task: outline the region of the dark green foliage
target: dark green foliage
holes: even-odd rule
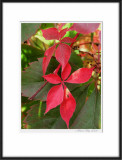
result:
[[[97,117],[100,117],[100,96],[99,92],[98,92],[95,90],[94,90],[85,104],[82,109],[79,113],[77,117],[71,127],[73,129],[99,129],[100,118]]]
[[[86,129],[99,129],[100,127],[99,125],[100,121],[99,116],[100,118],[100,95],[98,92],[94,91],[93,92],[87,101],[86,103],[86,99],[87,95],[88,87],[83,86],[77,88],[72,91],[72,95],[73,95],[76,101],[76,109],[70,121],[70,128],[73,129],[79,129],[77,128]],[[45,116],[44,114],[46,106],[45,102],[42,103],[38,102],[38,104],[31,106],[31,108],[28,112],[26,119],[25,117],[25,122],[27,123],[29,128],[38,129],[42,128],[53,129],[65,129],[67,128],[65,123],[62,119],[60,115],[60,109],[59,105],[57,108],[50,110]],[[41,108],[40,106],[41,104]]]
[[[37,29],[39,29],[40,25],[40,23],[21,23],[21,34],[22,32],[21,37],[21,41],[24,42],[25,41],[32,36],[32,35],[36,33]]]

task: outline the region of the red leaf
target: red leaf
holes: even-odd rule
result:
[[[43,70],[43,74],[45,74],[49,63],[52,56],[54,52],[55,48],[56,45],[53,46],[46,50],[45,54],[43,55],[47,56],[43,58],[42,68]]]
[[[64,69],[69,60],[71,53],[71,47],[70,47],[67,45],[62,43],[60,44],[59,44],[58,48],[56,50],[55,55],[57,60],[62,66],[62,71]]]
[[[73,113],[75,110],[76,106],[76,102],[74,98],[66,86],[64,86],[64,98],[62,104],[60,106],[60,112],[62,119],[66,122],[67,126],[68,129],[69,127],[69,123],[71,116],[72,118]]]
[[[56,69],[55,69],[53,73],[56,74],[57,74],[61,66],[61,65],[60,63]]]
[[[72,38],[68,37],[64,37],[61,41],[62,42],[68,43],[72,43],[76,41]]]
[[[60,39],[65,35],[68,30],[67,28],[64,29],[59,32],[59,39]]]
[[[71,76],[64,82],[73,83],[85,83],[86,82],[91,78],[92,72],[94,68],[89,68],[91,69],[87,68],[81,68],[77,70],[71,74]]]
[[[100,23],[74,23],[72,27],[71,26],[70,30],[75,30],[79,33],[86,34],[94,32],[98,27],[99,27]]]
[[[44,78],[49,82],[53,84],[57,84],[61,83],[61,78],[56,74],[51,73],[53,74],[44,75],[43,78]]]
[[[51,28],[43,30],[42,29],[43,37],[47,40],[54,40],[59,39],[58,32],[57,28]]]
[[[58,30],[61,30],[62,28],[66,23],[59,23],[58,26]]]
[[[63,80],[67,79],[68,75],[69,76],[71,72],[71,67],[69,63],[67,63],[66,67],[64,69],[61,74],[61,76]]]
[[[101,31],[99,31],[99,38],[101,44]]]
[[[46,106],[47,106],[46,109],[45,113],[46,113],[50,110],[61,104],[63,100],[64,93],[63,89],[62,84],[58,85],[57,85],[53,87],[52,87],[48,93],[47,97]]]

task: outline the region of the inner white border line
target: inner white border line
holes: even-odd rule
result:
[[[21,115],[20,118],[20,132],[26,133],[27,132],[33,133],[38,132],[38,133],[43,132],[57,132],[55,133],[61,132],[65,132],[67,133],[72,132],[70,133],[74,132],[78,132],[81,133],[79,132],[92,133],[90,132],[94,133],[99,132],[97,133],[102,133],[103,131],[103,95],[102,97],[103,91],[103,68],[102,70],[103,66],[103,21],[20,21],[20,29],[21,27],[21,23],[65,23],[63,22],[68,23],[72,23],[70,22],[75,23],[101,23],[101,43],[102,41],[101,46],[101,65],[102,63],[101,72],[101,83],[102,81],[101,86],[101,129],[21,129]],[[20,30],[20,43],[21,41],[21,28]],[[20,56],[21,54],[21,49],[20,51]]]

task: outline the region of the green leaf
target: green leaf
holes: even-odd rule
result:
[[[31,101],[27,99],[27,98],[22,96],[21,99],[21,128],[23,129],[24,128],[24,124],[23,121],[25,118],[26,115],[27,117],[27,113],[30,108],[30,106],[34,105],[35,104],[39,103],[39,101],[32,101],[31,99]]]
[[[59,62],[54,58],[56,57],[52,57],[49,64],[47,68],[46,74],[48,74],[53,73],[55,69],[56,69],[59,64]]]
[[[40,41],[45,44],[45,47],[47,50],[46,46],[47,47],[46,45],[48,45],[48,47],[53,45],[54,44],[54,40],[47,40],[43,37],[42,32],[40,29],[35,35],[34,38],[38,39]]]
[[[60,115],[59,116],[56,120],[54,124],[52,125],[51,129],[67,129],[66,123],[64,122]],[[60,112],[60,111],[59,110],[59,112]]]
[[[27,98],[22,96],[22,98],[21,98],[21,112],[24,113],[25,116],[27,111],[28,111],[28,109],[30,109],[30,106],[34,105],[34,104],[38,104],[39,101],[32,101],[32,100],[29,100]],[[24,98],[26,98],[26,102]],[[24,102],[23,102],[23,99],[24,99]]]
[[[38,36],[37,38],[35,34],[34,36],[32,36],[29,40],[29,41],[32,46],[37,48],[41,50],[42,51],[44,51],[50,47],[44,43],[39,39],[38,40]]]
[[[84,86],[76,88],[72,91],[72,95],[73,95],[76,101],[76,109],[70,121],[70,129],[93,129],[100,128],[100,123],[101,119],[100,118],[101,114],[100,103],[100,94],[94,90],[93,92],[87,101],[86,103],[86,99],[88,90],[88,86]],[[27,113],[27,115],[24,121],[28,126],[28,128],[33,129],[67,129],[65,122],[62,119],[60,115],[60,106],[57,107],[51,110],[45,115],[44,114],[46,106],[46,104],[45,102],[41,103],[43,102],[36,104],[32,105],[31,108]]]
[[[67,24],[63,25],[62,29],[69,28],[74,24],[72,23],[65,23]]]
[[[75,55],[76,54],[79,54],[81,52],[78,50],[74,50]]]
[[[95,90],[94,90],[83,107],[79,113],[77,117],[71,127],[73,129],[100,129],[100,127],[98,126],[100,119],[101,114],[100,111],[101,109],[100,108],[101,104],[100,97],[99,93]]]
[[[38,60],[36,59],[44,56],[44,52],[39,49],[36,48],[30,45],[24,44],[22,44],[21,47],[21,60],[22,64],[21,62],[22,70],[24,69],[24,68],[29,66],[28,63],[32,62]]]
[[[37,90],[43,86],[45,82],[44,81],[42,82],[38,82],[22,84],[22,95],[26,97],[30,97],[29,98],[33,96],[36,92]],[[35,96],[34,100],[37,100],[46,101],[47,95],[49,91],[53,86],[52,84],[48,83],[47,83],[45,87]]]
[[[80,87],[79,87],[74,90],[73,90],[72,94],[76,101],[76,108],[72,118],[71,117],[70,123],[70,127],[72,123],[73,124],[78,115],[85,103],[87,95],[88,89],[88,87],[84,86]]]
[[[94,82],[90,84],[88,89],[88,93],[87,96],[89,97],[93,91],[95,87],[95,82]],[[89,81],[89,84],[91,80],[92,82],[92,77]]]
[[[44,51],[48,49],[48,48],[54,44],[54,40],[46,40],[43,36],[41,29],[45,29],[49,28],[54,27],[54,24],[52,23],[42,23],[41,26],[41,28],[37,31],[35,35],[31,37],[30,42],[32,46],[33,44],[33,46],[38,48]]]
[[[74,67],[74,70],[78,69],[83,67],[83,63],[80,56],[79,57],[76,53],[72,52],[69,60],[70,64]]]
[[[60,118],[60,116],[59,107],[58,107],[54,109],[53,109],[45,115],[44,114],[46,106],[46,104],[45,102],[41,103],[41,107],[40,108],[40,103],[39,103],[30,107],[32,108],[29,110],[27,115],[25,119],[24,120],[24,124],[25,122],[28,126],[28,129],[55,129],[59,127],[63,129],[64,128],[66,128],[66,126],[65,122],[61,119]],[[58,122],[58,126],[57,123],[59,119],[60,119],[60,127]]]
[[[91,33],[91,42],[93,42],[94,33]]]
[[[77,33],[76,31],[67,31],[64,37],[67,37],[74,38]]]
[[[43,77],[42,79],[43,74],[42,67],[42,58],[38,59],[38,61],[36,61],[30,64],[30,65],[26,70],[22,72],[22,79],[21,77],[22,85],[22,95],[26,97],[29,97],[30,98],[38,89],[44,85],[44,82],[45,84]],[[49,83],[47,83],[43,89],[35,96],[34,100],[38,100],[45,101],[47,96],[47,94],[49,91],[54,85],[53,85]],[[53,59],[50,63],[47,70],[49,71],[47,72],[54,71],[55,68],[53,67],[56,67],[56,63],[58,65],[56,62],[57,61]],[[50,64],[53,63],[55,64],[55,65]]]
[[[95,123],[95,127],[99,129],[101,128],[101,96],[100,92],[97,91],[97,95],[96,100],[97,98],[96,104],[95,113],[95,117],[94,121]]]
[[[78,84],[65,83],[65,84],[70,91],[70,92],[79,87],[81,86]]]
[[[22,79],[21,77],[22,85],[22,96],[28,97],[29,98],[33,96],[39,88],[41,88],[44,84],[45,83],[43,77],[42,79],[43,74],[42,67],[42,58],[39,58],[38,61],[33,62],[29,64],[29,67],[25,69],[26,70],[22,72]],[[48,93],[50,89],[55,85],[48,83],[47,83],[39,93],[35,96],[34,100],[38,100],[45,101]],[[53,72],[59,64],[54,57],[52,57],[48,67],[47,70],[46,74],[53,73]],[[71,91],[75,88],[81,86],[78,84],[69,84],[67,83],[66,85],[69,89]]]
[[[23,42],[27,40],[29,38],[34,34],[35,34],[36,30],[39,29],[40,25],[40,23],[21,23],[21,41]]]
[[[45,29],[52,28],[54,27],[54,23],[41,23],[41,29]]]

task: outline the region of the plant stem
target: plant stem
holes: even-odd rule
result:
[[[71,48],[73,45],[76,41],[77,37],[78,37],[80,33],[77,33],[75,37],[73,38],[75,41],[75,42],[71,43],[70,46]]]
[[[93,54],[89,52],[79,51],[85,54],[88,54],[93,57]],[[80,54],[77,55],[80,56]]]
[[[49,82],[46,81],[34,94],[33,96],[28,99],[31,100],[44,88],[44,86]]]

